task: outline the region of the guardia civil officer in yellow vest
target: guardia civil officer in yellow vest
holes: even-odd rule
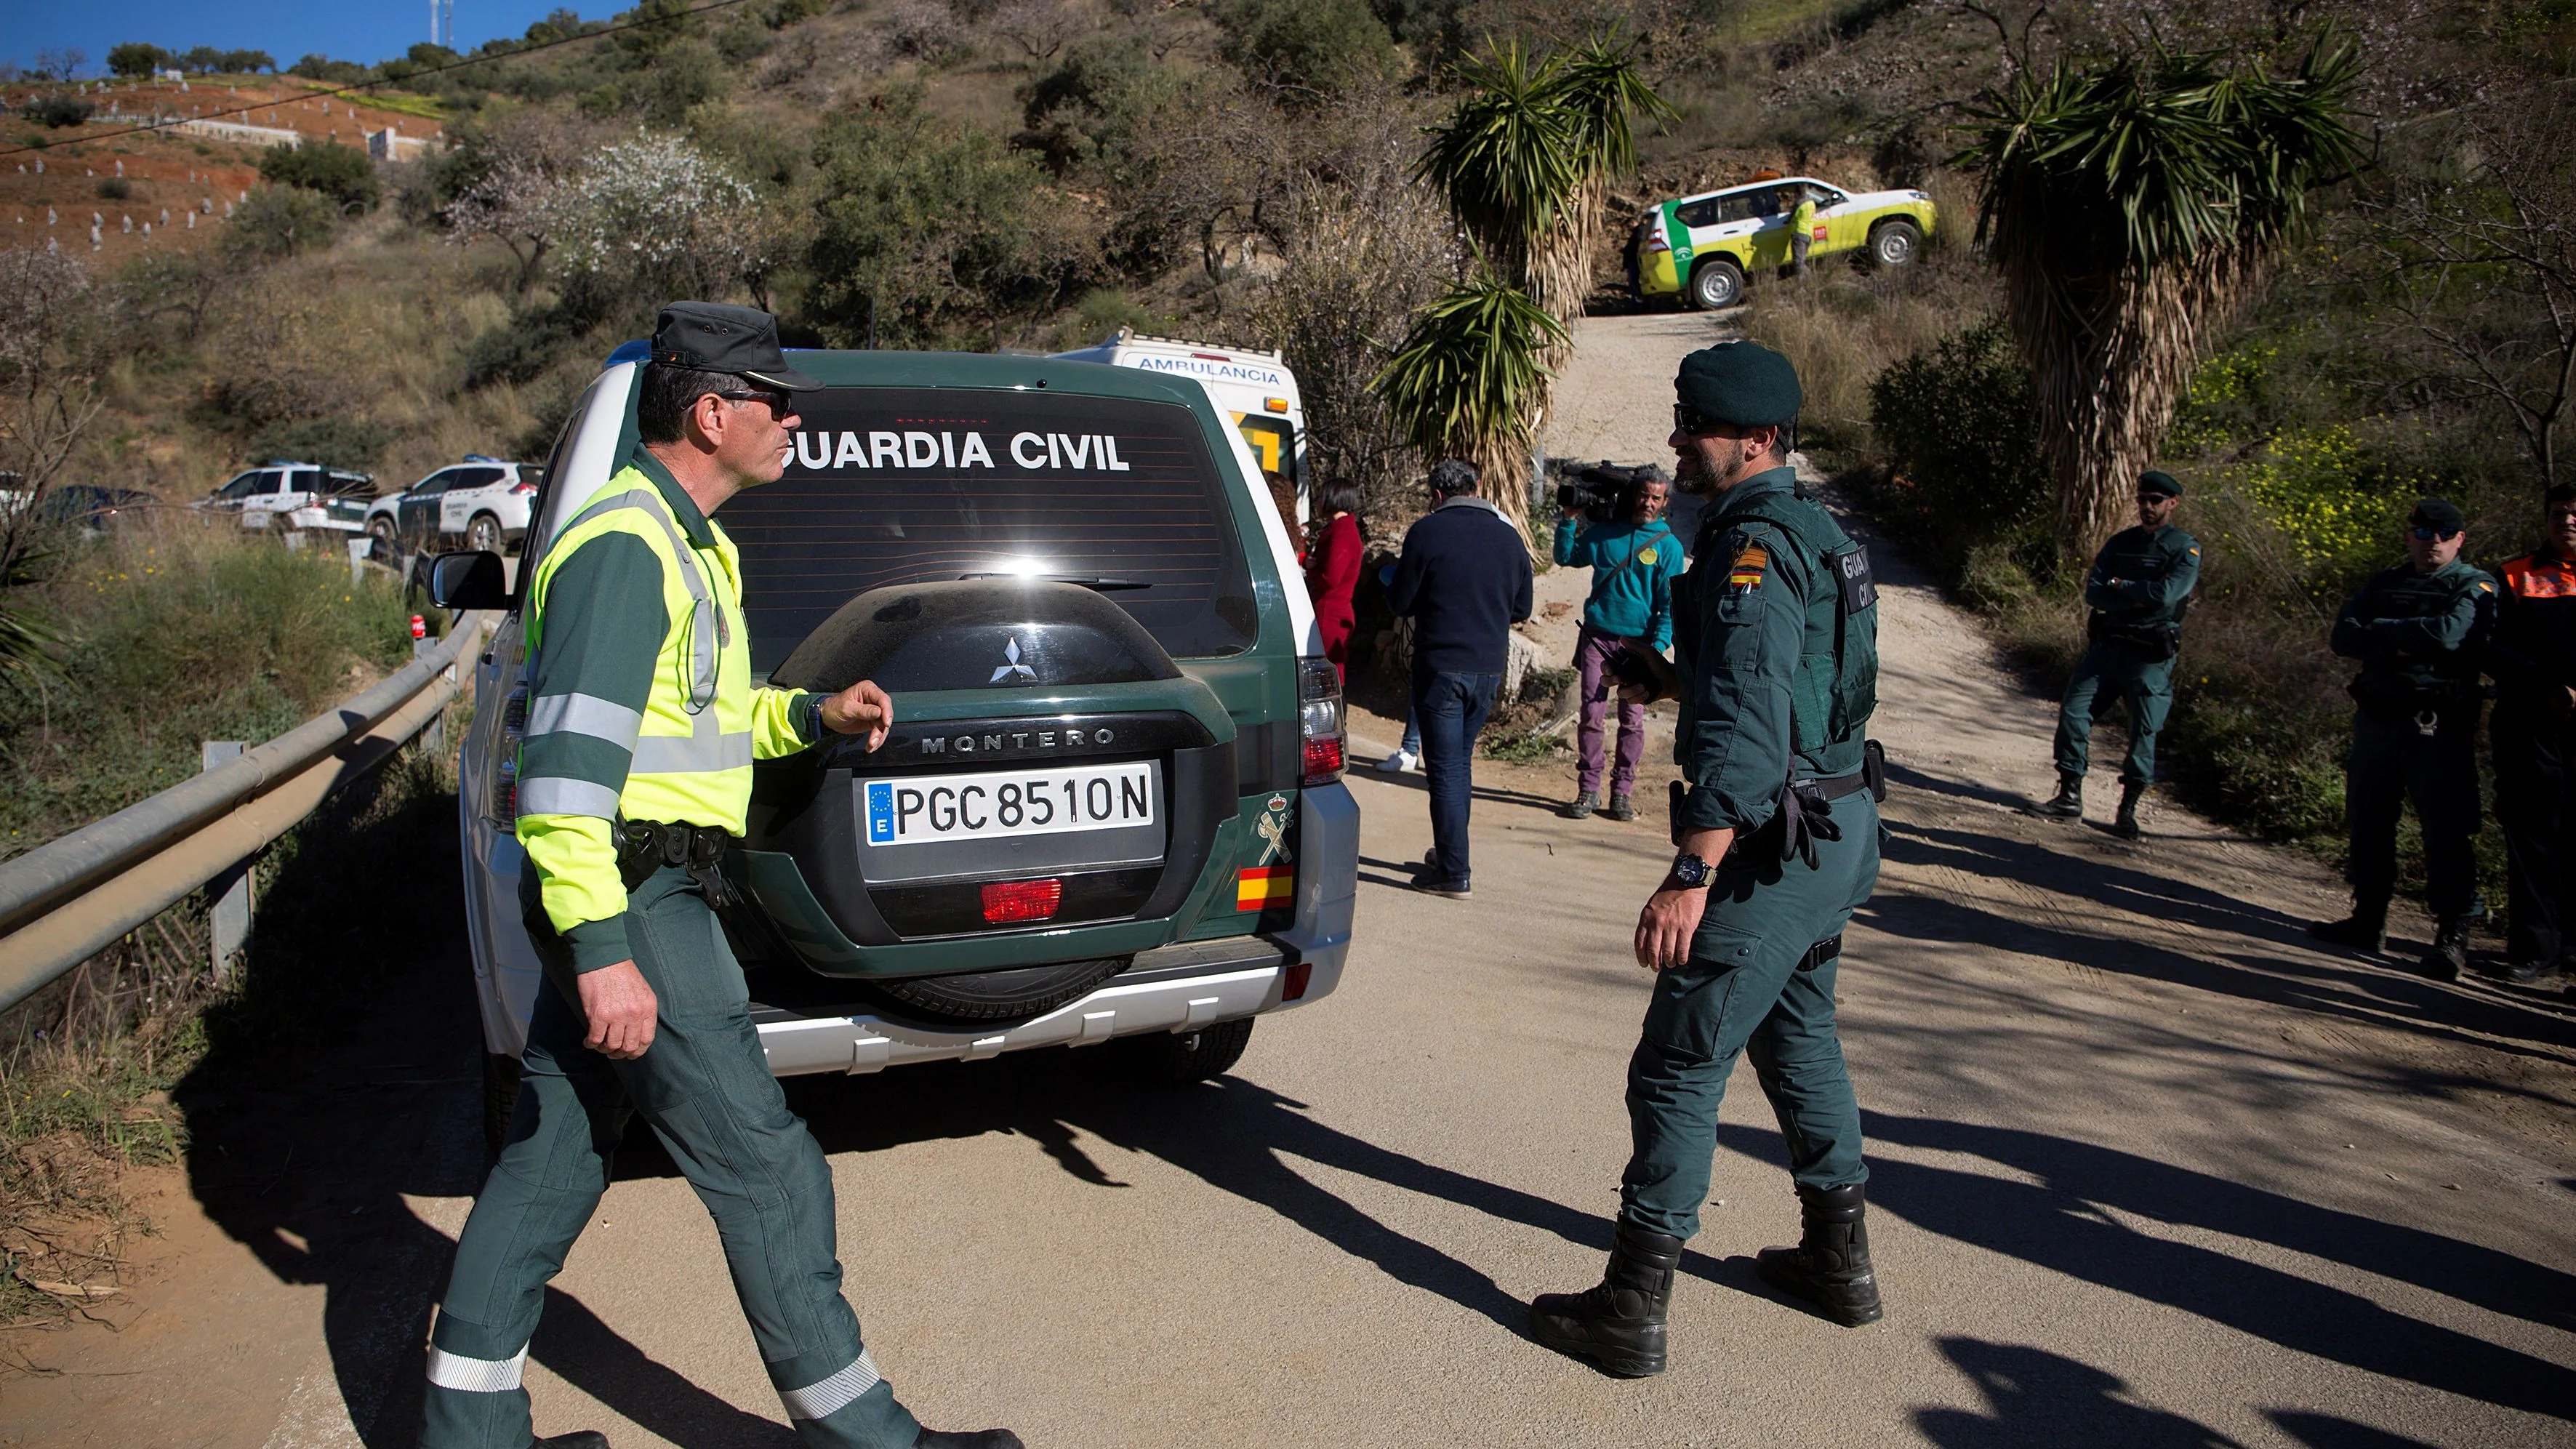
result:
[[[525,917],[545,970],[523,1059],[523,1084],[505,1146],[466,1224],[430,1340],[424,1449],[605,1449],[596,1431],[534,1439],[522,1372],[545,1290],[605,1190],[613,1150],[630,1115],[643,1116],[714,1216],[738,1296],[770,1378],[802,1444],[852,1449],[1018,1448],[1011,1432],[941,1433],[923,1429],[881,1376],[840,1287],[832,1184],[823,1154],[770,1075],[748,1011],[745,980],[711,914],[723,846],[744,829],[754,761],[809,748],[827,730],[881,744],[893,717],[890,699],[869,681],[832,696],[751,686],[738,552],[709,516],[739,490],[779,479],[792,448],[793,394],[819,385],[787,367],[772,316],[750,308],[682,301],[662,311],[635,404],[641,445],[548,542],[524,596],[529,699],[518,777]]]
[[[1718,1108],[1737,1055],[1747,1054],[1782,1126],[1805,1231],[1798,1246],[1762,1249],[1756,1267],[1767,1282],[1842,1325],[1868,1324],[1883,1315],[1865,1232],[1861,1123],[1837,1036],[1834,997],[1842,931],[1877,879],[1883,770],[1863,728],[1875,706],[1875,593],[1866,554],[1818,503],[1797,490],[1785,440],[1801,404],[1801,384],[1787,359],[1752,342],[1729,342],[1685,357],[1675,387],[1676,487],[1708,496],[1690,570],[1674,587],[1673,664],[1632,651],[1663,690],[1679,689],[1674,862],[1642,911],[1634,942],[1638,963],[1659,973],[1626,1078],[1632,1146],[1605,1281],[1584,1293],[1542,1295],[1531,1307],[1538,1341],[1622,1375],[1658,1374],[1667,1366],[1667,1312],[1675,1268],[1709,1190]]]

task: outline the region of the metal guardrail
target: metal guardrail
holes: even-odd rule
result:
[[[496,622],[488,612],[467,614],[441,644],[379,684],[235,760],[0,864],[0,1012],[9,1008],[283,835],[344,784],[363,774],[433,722],[462,689],[456,666]]]

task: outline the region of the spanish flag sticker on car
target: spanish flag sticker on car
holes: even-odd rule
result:
[[[1731,566],[1729,585],[1736,590],[1749,591],[1759,587],[1763,580],[1768,562],[1768,550],[1759,543],[1747,543],[1737,555]]]
[[[1237,911],[1260,910],[1273,905],[1286,905],[1294,899],[1294,873],[1292,867],[1283,865],[1245,868],[1238,872]]]

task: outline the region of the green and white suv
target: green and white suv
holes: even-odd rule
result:
[[[1812,197],[1816,210],[1809,262],[1851,255],[1872,266],[1895,267],[1911,263],[1935,228],[1935,206],[1927,193],[1913,189],[1853,193],[1809,177],[1767,180],[1663,202],[1648,211],[1632,237],[1629,261],[1635,290],[1641,301],[1674,296],[1697,308],[1723,308],[1740,303],[1748,278],[1760,269],[1785,266],[1792,260],[1789,221],[1801,199]]]

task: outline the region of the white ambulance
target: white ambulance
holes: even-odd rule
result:
[[[1124,328],[1092,347],[1055,354],[1058,358],[1128,367],[1196,379],[1239,429],[1261,470],[1287,477],[1296,487],[1298,522],[1307,522],[1310,480],[1306,462],[1305,418],[1296,379],[1278,353],[1145,335]]]

